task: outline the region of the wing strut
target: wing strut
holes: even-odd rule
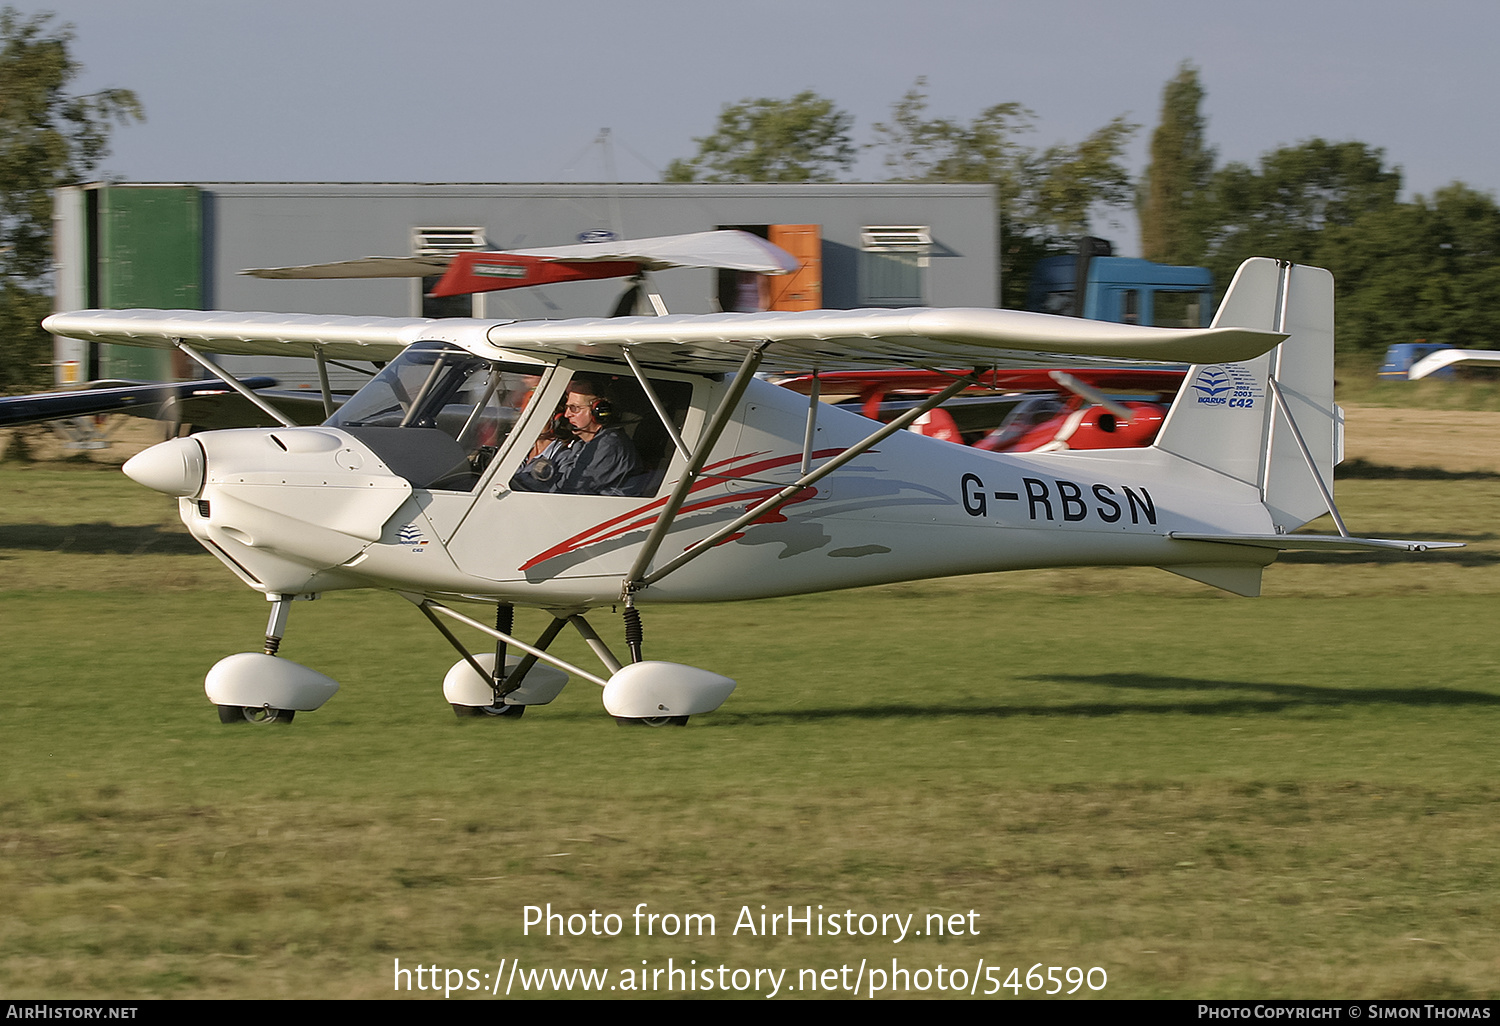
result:
[[[699,441],[697,450],[677,484],[644,543],[625,580],[623,594],[628,596],[648,583],[640,578],[658,550],[716,443],[731,419],[762,360],[764,350],[770,345],[769,341],[762,341],[752,346],[745,356],[726,395],[720,402],[710,423]]]
[[[821,384],[818,371],[814,369],[809,394],[809,403],[804,438],[804,445],[800,467],[800,473],[804,475],[808,474],[811,468],[812,451],[816,430],[817,411],[820,401],[820,388]]]
[[[325,417],[332,417],[335,411],[327,369],[326,360],[322,346],[314,346],[314,351]]]
[[[631,368],[644,393],[655,411],[674,445],[685,460],[691,462],[693,458],[658,396],[629,347],[623,347],[623,356]]]
[[[774,511],[792,499],[795,495],[862,454],[889,436],[905,428],[919,417],[940,405],[977,381],[981,373],[977,368],[920,405],[906,412],[877,431],[832,458],[818,469],[802,475],[799,479],[753,507],[741,517],[688,548],[681,554],[645,577],[638,576],[655,551],[655,546],[643,550],[625,584],[625,594],[629,596],[660,580],[756,520]],[[671,512],[664,511],[653,529],[652,538],[666,533],[677,510],[669,507]]]
[[[221,379],[245,398],[284,426],[290,428],[299,426],[296,422],[277,410],[253,391],[244,385],[226,371],[217,366],[179,339],[175,339],[174,345],[192,359],[201,365],[212,374]]]
[[[325,359],[326,364],[356,373],[360,374],[366,377],[374,377],[380,368],[384,367],[386,361],[371,361],[376,370],[367,370],[363,368],[335,360]]]
[[[658,291],[653,279],[649,276],[649,272],[642,271],[642,290],[651,304],[656,316],[667,316],[669,311]]]
[[[1049,372],[1049,377],[1059,385],[1077,395],[1086,401],[1101,407],[1122,421],[1130,421],[1134,415],[1130,409],[1118,401],[1111,398],[1065,371],[1055,370]]]

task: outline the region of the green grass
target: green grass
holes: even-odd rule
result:
[[[1500,704],[1495,509],[1500,483],[1485,475],[1425,479],[1374,470],[1340,484],[1341,508],[1355,531],[1471,539],[1472,548],[1410,560],[1303,555],[1267,570],[1265,598],[1240,600],[1154,570],[1054,571],[935,582],[765,602],[646,610],[647,655],[718,669],[741,681],[726,707],[683,730],[622,730],[603,714],[595,688],[579,682],[519,722],[456,721],[439,693],[452,652],[405,602],[386,594],[339,594],[295,607],[283,654],[340,679],[342,693],[288,727],[221,727],[201,690],[204,671],[224,653],[257,648],[267,606],[184,538],[171,504],[106,470],[0,464],[0,654],[0,994],[9,997],[383,997],[392,994],[394,961],[492,973],[503,957],[529,968],[711,966],[800,969],[973,967],[1098,966],[1109,972],[1104,997],[1494,998],[1500,961],[1500,789],[1493,768]],[[739,910],[787,907],[878,913],[977,913],[978,937],[734,937]],[[522,935],[525,905],[625,916],[620,937]],[[715,937],[633,937],[628,914],[643,901],[651,911],[716,915]],[[559,654],[590,666],[581,642],[565,638]],[[541,629],[539,614],[520,613],[522,633]],[[596,623],[614,641],[620,624],[606,613]]]
[[[1337,398],[1339,402],[1388,407],[1454,410],[1500,411],[1500,377],[1493,368],[1457,368],[1457,378],[1430,378],[1414,381],[1380,379],[1378,373],[1384,354],[1339,353],[1336,360]]]

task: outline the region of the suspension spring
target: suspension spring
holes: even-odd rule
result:
[[[640,613],[633,604],[627,603],[623,612],[626,643],[631,653],[632,662],[642,662],[643,627]]]
[[[491,684],[495,699],[495,704],[499,704],[502,693],[502,687],[506,679],[507,642],[497,639],[495,650],[495,662],[491,677]],[[514,606],[500,601],[496,606],[495,628],[499,632],[509,635],[514,633]]]

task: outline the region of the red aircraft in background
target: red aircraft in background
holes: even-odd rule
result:
[[[711,268],[777,275],[792,274],[801,266],[795,257],[781,248],[750,233],[736,230],[718,230],[698,233],[629,240],[610,240],[532,249],[504,251],[477,251],[406,257],[374,256],[321,264],[248,269],[239,273],[265,279],[324,279],[440,276],[429,294],[438,298],[574,281],[633,276],[643,285],[646,273],[679,267]],[[644,290],[655,314],[666,315],[667,309],[652,287]],[[616,316],[634,313],[633,297],[616,308]]]
[[[1070,371],[1022,370],[993,370],[948,403],[919,418],[909,429],[919,434],[990,451],[1019,452],[1143,447],[1152,444],[1186,372],[1172,369],[1079,369]],[[886,371],[858,371],[799,376],[779,382],[785,387],[806,394],[848,395],[865,416],[885,422],[959,378],[939,372],[898,369]],[[1101,389],[1127,393],[1128,397],[1108,397]]]

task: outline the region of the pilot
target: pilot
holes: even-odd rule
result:
[[[512,487],[518,490],[600,495],[634,495],[633,480],[642,470],[635,447],[622,428],[612,422],[615,415],[614,406],[598,384],[586,378],[576,378],[567,387],[562,417],[573,436],[571,440],[561,437],[568,432],[554,429],[552,440],[539,439],[532,455],[512,479]]]

